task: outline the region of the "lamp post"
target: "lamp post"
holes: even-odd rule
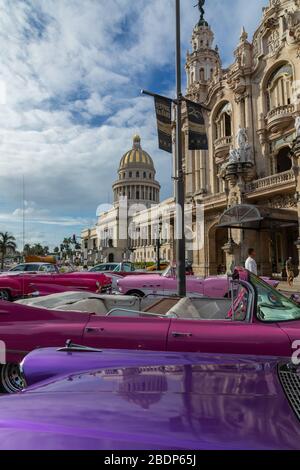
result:
[[[162,224],[162,220],[161,219],[159,220],[158,229],[156,243],[157,261],[157,271],[160,271],[161,267],[160,253],[161,243]]]
[[[181,86],[181,43],[180,0],[176,0],[176,85],[177,95],[176,118],[176,173],[175,177],[176,215],[176,251],[177,273],[177,291],[179,297],[186,297],[186,281],[185,260],[186,256],[185,249],[185,220],[184,216],[185,200],[185,191],[183,165],[182,138],[182,99],[183,101]]]

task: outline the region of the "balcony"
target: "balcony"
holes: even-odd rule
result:
[[[226,136],[215,140],[214,144],[215,156],[218,161],[217,162],[217,163],[221,163],[224,159],[228,157],[231,146],[233,141],[233,137],[231,136]]]
[[[289,127],[289,125],[293,123],[293,115],[295,108],[293,104],[287,104],[289,105],[280,106],[273,109],[268,113],[266,117],[267,127],[270,132],[276,133]]]
[[[266,193],[274,190],[282,192],[283,189],[293,188],[295,184],[295,175],[293,169],[288,171],[274,175],[254,181],[247,185],[247,192],[251,193],[255,192],[257,197],[257,193],[261,192]]]

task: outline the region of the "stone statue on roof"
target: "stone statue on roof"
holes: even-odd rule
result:
[[[204,11],[205,0],[198,0],[198,3],[194,6],[197,7],[197,5],[200,12],[200,16],[201,14],[200,20],[203,20],[204,19],[205,9]]]

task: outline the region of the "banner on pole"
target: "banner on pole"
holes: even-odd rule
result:
[[[172,153],[172,100],[159,96],[155,96],[155,106],[158,132],[159,148],[167,152]]]
[[[189,150],[208,150],[208,141],[202,107],[200,104],[192,102],[193,101],[186,100],[188,118],[189,134]]]

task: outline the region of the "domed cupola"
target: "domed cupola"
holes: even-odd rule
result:
[[[133,139],[133,144],[132,149],[128,151],[122,156],[119,167],[119,179],[113,186],[115,204],[119,202],[120,198],[127,197],[129,204],[142,204],[147,207],[159,203],[160,197],[160,184],[155,180],[156,172],[153,161],[150,155],[142,149],[140,136],[135,135]]]
[[[155,172],[153,161],[149,154],[142,149],[141,144],[141,139],[139,135],[135,135],[133,139],[133,148],[125,153],[120,162],[120,170],[123,170],[140,165],[144,167],[147,167]]]

